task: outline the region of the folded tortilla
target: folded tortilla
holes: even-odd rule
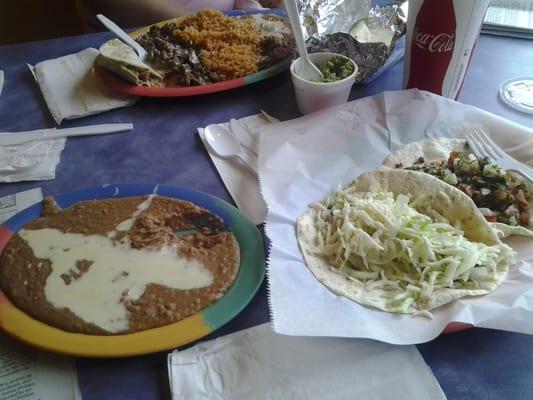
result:
[[[429,162],[443,160],[447,160],[451,151],[464,151],[466,141],[464,139],[444,138],[430,138],[405,145],[389,155],[382,163],[383,166],[393,168],[400,164],[406,167],[413,165],[416,160],[420,157],[424,158],[425,162]],[[507,237],[511,235],[520,235],[533,237],[533,205],[533,184],[510,171],[508,172],[516,177],[517,181],[526,185],[527,190],[530,195],[529,201],[530,229],[523,226],[513,226],[498,222],[488,222],[492,227],[497,230],[500,237]]]
[[[499,246],[500,253],[497,260],[497,269],[494,280],[481,282],[478,289],[436,288],[428,301],[424,306],[423,310],[430,310],[465,296],[483,295],[495,290],[506,277],[513,255],[511,248],[503,244],[472,201],[466,194],[430,175],[414,171],[384,169],[363,174],[347,186],[354,191],[363,193],[374,192],[392,192],[395,197],[401,193],[414,198],[424,197],[423,208],[416,210],[424,215],[436,212],[449,221],[452,226],[460,228],[470,241]],[[318,231],[314,222],[319,212],[313,207],[297,219],[297,239],[306,264],[316,278],[336,294],[344,296],[361,304],[392,312],[400,312],[392,306],[389,301],[383,294],[383,290],[362,283],[349,280],[334,267],[330,265],[325,257],[321,255],[316,244]],[[413,313],[421,310],[414,304],[402,312]],[[398,295],[404,290],[397,288]]]
[[[159,73],[141,60],[132,48],[117,39],[113,39],[103,44],[99,49],[100,55],[95,59],[95,64],[116,74],[135,85],[139,86],[158,87],[162,86],[164,77]]]

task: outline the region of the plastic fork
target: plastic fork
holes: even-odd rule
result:
[[[97,18],[109,31],[113,33],[121,40],[126,44],[130,46],[137,54],[142,61],[145,61],[147,58],[147,53],[145,49],[124,31],[115,23],[108,18],[101,14],[97,14]]]
[[[476,128],[473,132],[469,133],[466,138],[474,154],[478,157],[487,157],[502,168],[506,170],[513,171],[519,174],[531,182],[533,182],[533,172],[527,167],[506,153],[497,145],[494,142],[482,129]]]

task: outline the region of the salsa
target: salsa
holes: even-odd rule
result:
[[[339,56],[335,56],[323,63],[317,65],[318,69],[322,72],[323,78],[318,80],[318,82],[329,83],[341,80],[346,78],[351,75],[354,71],[354,65],[352,61],[344,57]]]
[[[519,183],[515,177],[495,164],[488,158],[479,158],[468,151],[468,146],[465,146],[465,151],[452,151],[447,160],[426,162],[423,157],[418,158],[412,166],[404,167],[400,164],[397,168],[424,172],[433,175],[459,189],[469,196],[483,213],[488,222],[500,222],[508,225],[529,227],[529,201],[532,194],[528,192],[524,183]]]

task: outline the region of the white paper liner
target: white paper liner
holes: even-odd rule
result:
[[[272,243],[268,271],[271,312],[275,331],[283,334],[309,336],[329,336],[370,338],[396,344],[412,344],[426,342],[439,335],[451,321],[460,322],[482,327],[533,334],[533,243],[530,239],[513,237],[505,241],[517,251],[517,262],[511,266],[508,278],[495,292],[487,296],[464,298],[434,310],[434,319],[387,313],[361,305],[334,294],[318,281],[307,268],[299,251],[295,234],[295,219],[307,210],[309,203],[323,199],[340,184],[346,184],[364,171],[376,169],[388,154],[404,144],[425,138],[427,131],[436,136],[462,137],[473,127],[481,127],[512,156],[533,167],[533,130],[511,122],[476,108],[418,90],[386,92],[314,114],[263,128],[260,135],[259,172],[262,192],[268,208],[266,232]]]

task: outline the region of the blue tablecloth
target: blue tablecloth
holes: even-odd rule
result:
[[[68,139],[54,181],[5,184],[0,185],[0,196],[41,185],[44,194],[55,194],[79,187],[113,182],[120,183],[156,182],[189,186],[231,200],[195,133],[196,127],[257,113],[261,108],[283,120],[298,117],[289,76],[286,72],[268,80],[232,91],[199,97],[175,99],[143,99],[135,106],[77,120],[64,122],[63,127],[114,122],[133,122],[135,131],[125,134]],[[450,399],[500,399],[533,398],[533,336],[481,329],[472,330],[442,336],[418,347]],[[107,33],[82,36],[0,47],[0,69],[4,69],[6,82],[0,100],[0,131],[26,130],[54,126],[41,94],[26,65],[79,51],[90,46],[98,48],[101,43],[111,37]],[[533,116],[519,113],[506,107],[497,97],[499,85],[505,80],[517,76],[532,75],[533,55],[533,41],[481,35],[459,100],[476,106],[527,126],[533,126]],[[167,352],[145,356],[111,360],[91,359],[77,359],[79,381],[84,399],[160,399],[169,397],[166,361]],[[269,317],[265,285],[242,313],[212,336],[222,335],[267,321]],[[401,89],[403,65],[401,61],[372,84],[352,88],[351,100],[388,90]]]

